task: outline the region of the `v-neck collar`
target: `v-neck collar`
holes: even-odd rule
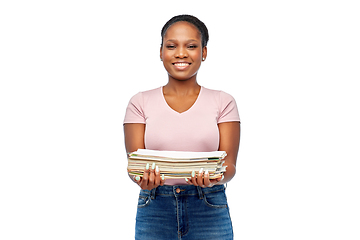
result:
[[[195,106],[199,100],[199,98],[200,98],[203,91],[203,87],[201,86],[200,85],[200,90],[198,95],[194,103],[186,110],[182,112],[179,112],[170,107],[170,106],[167,102],[164,95],[163,91],[163,87],[160,87],[161,96],[164,102],[168,109],[177,114],[180,115],[184,114],[188,112],[195,107]]]

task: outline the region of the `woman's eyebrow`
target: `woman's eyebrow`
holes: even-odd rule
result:
[[[186,40],[186,42],[190,42],[194,41],[199,42],[199,40],[195,39],[190,39]],[[165,42],[178,42],[178,40],[174,39],[170,39]]]

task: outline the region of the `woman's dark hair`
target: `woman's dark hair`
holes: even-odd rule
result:
[[[201,34],[202,46],[203,47],[207,46],[207,41],[208,43],[209,37],[208,30],[204,23],[197,18],[193,16],[189,15],[179,15],[170,19],[163,27],[161,31],[161,36],[162,38],[161,43],[161,47],[163,44],[163,40],[166,33],[166,32],[171,25],[177,22],[184,21],[189,23],[195,26]]]

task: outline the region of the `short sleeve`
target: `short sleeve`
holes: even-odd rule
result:
[[[130,100],[128,105],[126,109],[125,118],[123,123],[141,123],[145,124],[146,123],[145,116],[143,109],[143,97],[141,92],[132,97]]]
[[[234,98],[231,95],[224,92],[220,91],[220,109],[218,119],[218,123],[226,122],[230,122],[235,121],[240,122],[240,119],[238,111],[237,105]]]

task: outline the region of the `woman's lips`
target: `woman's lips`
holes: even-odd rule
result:
[[[173,63],[174,67],[178,70],[184,70],[188,68],[191,64],[192,63],[184,62],[175,62],[177,63]]]

